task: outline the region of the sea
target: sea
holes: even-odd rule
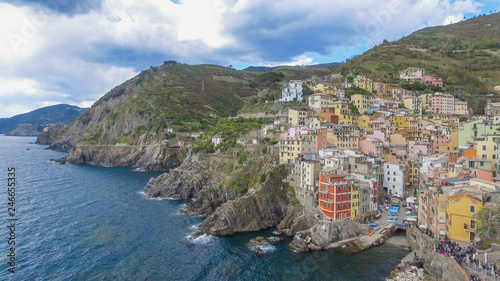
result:
[[[266,246],[261,253],[255,253],[247,245],[249,239],[259,236],[271,236],[273,229],[225,237],[202,236],[196,239],[190,238],[204,217],[179,213],[189,201],[157,200],[148,199],[142,191],[149,179],[160,173],[142,172],[132,168],[113,168],[79,164],[62,165],[50,160],[63,158],[64,153],[48,150],[44,146],[33,144],[36,139],[31,137],[0,136],[0,280],[342,280],[385,280],[396,265],[410,251],[386,244],[357,254],[348,255],[333,251],[294,253],[287,248],[291,238],[286,238],[282,243]],[[15,181],[15,194],[8,194],[8,183]]]

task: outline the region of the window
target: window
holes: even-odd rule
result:
[[[486,145],[483,145],[482,148],[482,150],[486,150]]]
[[[482,160],[480,163],[480,166],[484,166],[484,162]]]
[[[475,213],[475,206],[470,206],[470,211],[471,213]]]
[[[396,172],[393,172],[393,175],[396,175]]]
[[[475,220],[470,220],[470,229],[476,229],[476,224]]]

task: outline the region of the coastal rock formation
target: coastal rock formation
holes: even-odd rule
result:
[[[203,233],[219,236],[223,236],[241,232],[257,231],[278,225],[284,218],[293,194],[282,180],[287,176],[288,170],[284,167],[278,166],[269,173],[265,181],[261,186],[257,185],[245,195],[234,200],[229,201],[217,208],[215,212],[206,218],[204,222],[199,226],[199,230]]]
[[[220,182],[222,176],[221,172],[217,170],[218,165],[222,160],[218,160],[216,156],[212,156],[202,153],[188,156],[185,160],[179,167],[150,180],[144,191],[148,197],[153,198],[188,199],[197,198],[200,191],[204,188]],[[200,201],[197,205],[201,203]]]
[[[285,218],[283,219],[277,227],[278,230],[283,232],[289,236],[294,236],[297,232],[311,228],[314,222],[309,222],[306,218],[304,212],[304,208],[299,204],[291,204],[288,208]]]
[[[301,252],[312,250],[318,250],[330,248],[334,244],[337,242],[356,238],[370,230],[369,226],[363,225],[353,221],[328,221],[322,220],[311,228],[307,230],[298,232],[289,246],[292,251]]]
[[[185,152],[175,149],[169,149],[168,147],[160,145],[145,146],[113,145],[105,146],[95,145],[79,145],[72,148],[70,152],[66,157],[64,161],[67,163],[87,163],[93,165],[99,165],[111,167],[122,166],[134,166],[146,171],[168,171],[173,168],[178,167],[185,157]]]
[[[419,268],[415,266],[408,266],[410,267],[399,268],[393,271],[390,278],[386,279],[386,281],[410,281],[425,280],[426,278],[423,268]]]
[[[19,124],[13,129],[7,133],[7,135],[14,136],[37,136],[41,130],[39,125],[35,124]]]
[[[62,132],[65,126],[62,124],[56,124],[51,126],[46,130],[39,134],[35,143],[37,144],[44,145],[51,145]]]

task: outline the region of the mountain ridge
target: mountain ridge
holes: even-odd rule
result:
[[[77,106],[66,104],[60,104],[56,105],[44,107],[25,113],[13,116],[9,118],[0,118],[0,133],[10,135],[35,136],[42,132],[44,127],[54,124],[69,124],[89,109],[87,108],[81,108]]]

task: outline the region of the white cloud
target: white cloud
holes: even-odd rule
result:
[[[176,2],[161,0],[104,0],[99,7],[84,13],[67,15],[57,9],[44,9],[37,6],[15,6],[0,2],[0,52],[0,61],[3,66],[0,70],[0,97],[9,101],[9,110],[2,111],[0,117],[7,117],[17,110],[34,109],[45,102],[61,101],[67,103],[88,105],[90,101],[96,100],[110,89],[136,74],[142,69],[171,59],[186,63],[217,63],[223,65],[249,64],[272,65],[282,64],[299,65],[316,63],[313,57],[337,57],[339,61],[352,54],[381,43],[383,39],[394,40],[428,25],[440,25],[461,20],[464,14],[480,12],[481,2],[470,0],[419,0],[407,1],[393,0],[388,2],[372,0],[344,1],[331,1],[317,0],[305,1],[277,0],[272,2],[261,0],[181,0]],[[312,57],[306,54],[317,54]]]

